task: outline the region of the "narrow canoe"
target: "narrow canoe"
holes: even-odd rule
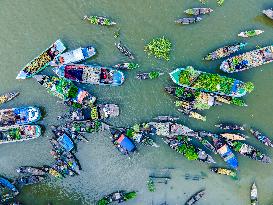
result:
[[[20,94],[19,92],[11,92],[4,94],[0,96],[0,105],[7,102],[12,100]]]
[[[214,11],[212,10],[214,9],[208,8],[190,8],[192,9],[188,9],[184,11],[185,13],[189,15],[193,15],[197,16],[203,14],[208,14]]]
[[[254,182],[251,187],[250,197],[251,201],[251,205],[258,205],[258,196],[257,187],[255,183],[256,182]]]
[[[244,37],[245,38],[257,36],[263,33],[265,31],[259,30],[248,30],[250,31],[245,31],[238,34],[239,37]]]
[[[206,56],[205,55],[204,60],[214,60],[222,58],[227,57],[236,52],[237,52],[242,49],[248,44],[246,43],[235,43],[237,44],[229,45],[225,46],[221,48],[219,48],[216,50],[210,53]]]
[[[202,18],[200,17],[195,17],[193,18],[181,18],[177,20],[175,20],[175,23],[182,24],[186,25],[196,23],[202,20]]]

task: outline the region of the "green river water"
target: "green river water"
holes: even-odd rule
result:
[[[15,169],[22,165],[40,166],[46,164],[51,164],[53,160],[49,153],[50,147],[48,139],[51,135],[50,125],[60,123],[55,118],[68,109],[61,104],[57,103],[58,99],[49,95],[35,80],[15,80],[16,75],[21,68],[58,38],[62,39],[68,49],[74,49],[80,46],[95,45],[98,54],[87,62],[111,66],[128,60],[115,48],[114,43],[120,40],[128,46],[136,56],[136,62],[140,64],[140,68],[126,73],[126,82],[121,87],[107,87],[80,85],[96,95],[98,102],[119,104],[121,112],[119,117],[110,119],[109,123],[119,126],[129,126],[136,122],[146,122],[159,115],[172,115],[180,117],[180,122],[194,129],[217,131],[213,125],[221,121],[239,123],[249,127],[254,126],[273,138],[273,107],[273,63],[241,73],[230,75],[244,81],[252,81],[255,85],[255,90],[244,98],[248,104],[246,108],[224,105],[203,112],[207,117],[207,122],[196,121],[180,114],[174,106],[173,99],[164,92],[164,86],[173,85],[167,73],[180,66],[192,65],[201,70],[224,74],[217,68],[222,61],[206,63],[201,60],[207,53],[221,46],[245,40],[237,37],[238,32],[253,28],[265,30],[265,33],[258,37],[247,39],[248,45],[244,51],[255,49],[256,45],[265,46],[272,44],[273,21],[262,15],[261,10],[272,7],[272,0],[226,0],[224,7],[218,7],[214,0],[209,0],[208,6],[214,9],[213,13],[205,17],[203,21],[194,25],[185,26],[175,25],[174,20],[184,15],[182,11],[188,8],[201,6],[198,0],[88,0],[12,0],[1,0],[0,19],[0,54],[1,58],[0,93],[16,90],[21,92],[21,96],[1,107],[5,108],[26,105],[35,105],[45,108],[47,114],[39,123],[47,128],[43,137],[29,142],[0,145],[0,175],[10,178],[17,176]],[[24,188],[17,199],[26,205],[61,205],[92,204],[102,196],[117,190],[138,191],[138,197],[126,204],[147,205],[151,204],[158,205],[165,202],[172,205],[183,204],[194,193],[203,188],[206,188],[206,196],[198,203],[202,205],[250,205],[249,195],[251,183],[255,180],[258,187],[260,204],[269,205],[273,203],[273,164],[267,165],[239,156],[239,180],[235,181],[230,178],[210,173],[208,164],[189,161],[169,148],[157,138],[160,148],[140,146],[138,153],[133,155],[131,159],[119,154],[109,139],[108,132],[86,136],[91,140],[87,143],[79,143],[76,155],[83,168],[81,175],[59,181],[53,179],[47,183]],[[167,62],[148,57],[142,49],[153,37],[166,36],[173,44],[170,61]],[[172,178],[167,184],[158,184],[156,193],[148,192],[146,186],[147,177],[151,174],[165,173],[164,168],[175,168],[168,171]],[[90,15],[109,16],[119,24],[110,28],[91,25],[81,20],[85,14]],[[155,81],[139,81],[135,79],[136,73],[149,71],[156,68],[166,74]],[[199,174],[204,172],[208,177],[199,181],[184,180],[184,173]],[[249,142],[273,158],[273,151],[263,146],[251,136]],[[120,39],[114,39],[114,34],[120,28]],[[224,165],[223,161],[215,155],[218,165]],[[48,67],[43,73],[53,74]]]

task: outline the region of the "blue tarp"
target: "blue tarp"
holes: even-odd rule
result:
[[[135,146],[133,143],[128,137],[124,136],[123,140],[120,142],[120,145],[130,152],[134,151],[136,147]]]
[[[65,134],[62,135],[62,136],[58,138],[58,141],[63,148],[67,151],[69,152],[70,151],[74,148],[74,145],[71,139]]]
[[[9,181],[5,179],[0,177],[0,185],[2,185],[2,186],[7,188],[14,192],[18,192],[18,191],[14,185],[9,182]]]

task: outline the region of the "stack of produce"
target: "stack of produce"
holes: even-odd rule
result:
[[[192,117],[192,113],[198,110],[203,110],[208,109],[213,106],[220,105],[223,103],[236,105],[241,106],[246,106],[243,100],[237,98],[245,95],[247,91],[250,92],[252,91],[253,87],[252,83],[244,83],[240,81],[235,79],[222,76],[215,74],[207,73],[195,70],[193,67],[189,66],[185,68],[179,68],[170,73],[171,80],[182,87],[166,87],[165,91],[174,96],[178,99],[175,103],[178,108],[184,113]],[[195,114],[197,119],[204,120],[205,117],[198,117],[199,113]]]

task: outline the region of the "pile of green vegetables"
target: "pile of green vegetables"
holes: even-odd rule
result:
[[[148,53],[148,55],[149,55],[153,54],[156,58],[168,60],[167,61],[170,59],[171,43],[169,40],[164,37],[160,38],[156,38],[154,39],[148,44],[144,47],[144,51]]]

